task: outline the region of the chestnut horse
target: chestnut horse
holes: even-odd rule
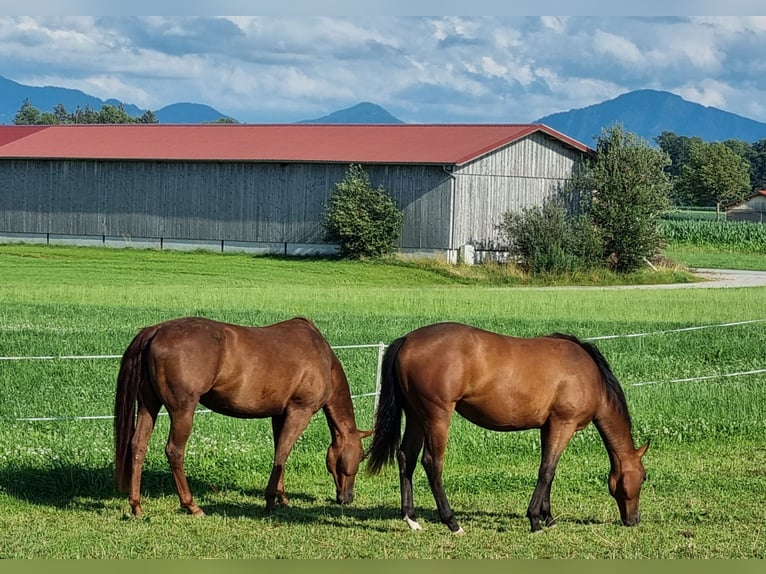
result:
[[[274,443],[274,462],[265,492],[267,510],[273,510],[277,503],[288,505],[283,480],[284,466],[294,443],[307,426],[313,414],[322,407],[330,430],[331,442],[326,455],[327,468],[335,481],[337,503],[353,501],[355,479],[364,451],[361,439],[369,433],[357,430],[348,382],[341,364],[327,342],[313,323],[305,318],[296,318],[265,327],[246,327],[201,318],[187,317],[167,321],[143,329],[134,338],[123,355],[118,377],[114,412],[115,474],[119,491],[128,493],[133,515],[141,515],[140,493],[141,473],[148,443],[161,407],[165,405],[170,417],[170,429],[165,451],[173,475],[181,506],[193,515],[204,516],[202,509],[194,502],[184,470],[185,448],[191,432],[196,405],[200,403],[215,412],[239,418],[271,418]]]
[[[438,323],[415,330],[391,343],[383,358],[381,391],[375,417],[373,440],[369,450],[368,471],[374,474],[396,458],[399,466],[402,516],[412,529],[421,529],[415,518],[412,487],[412,478],[419,452],[423,449],[422,462],[442,521],[455,535],[463,533],[447,500],[442,480],[443,462],[451,417],[455,411],[476,425],[495,431],[514,431],[537,428],[541,431],[541,460],[536,487],[526,513],[533,532],[554,524],[550,501],[551,486],[560,456],[575,432],[584,428],[592,421],[600,434],[612,463],[608,481],[609,491],[616,500],[623,524],[630,526],[639,523],[639,494],[646,475],[641,459],[647,450],[648,443],[636,450],[631,437],[631,422],[624,394],[607,361],[594,345],[563,334],[532,338],[516,338],[457,323]],[[406,416],[404,434],[400,441],[402,410]]]

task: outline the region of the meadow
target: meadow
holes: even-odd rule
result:
[[[637,288],[517,286],[426,265],[253,257],[247,255],[0,245],[0,429],[0,558],[766,558],[766,359],[766,288],[657,290]],[[577,434],[563,455],[552,490],[552,506],[559,525],[532,536],[525,513],[535,484],[540,452],[538,431],[495,433],[453,418],[444,474],[447,495],[466,536],[455,537],[440,523],[422,466],[415,472],[415,505],[423,531],[411,532],[399,516],[398,472],[392,466],[376,477],[359,473],[353,505],[336,506],[332,481],[323,464],[330,435],[321,412],[316,415],[288,459],[285,483],[291,506],[266,514],[263,494],[273,455],[269,420],[239,420],[213,414],[197,414],[185,464],[195,498],[209,516],[199,520],[181,512],[164,452],[168,417],[159,417],[143,472],[144,519],[131,518],[126,496],[117,492],[112,481],[112,413],[118,358],[99,358],[120,354],[140,327],[185,314],[262,326],[297,315],[311,317],[333,346],[370,346],[336,349],[351,382],[359,427],[371,427],[378,345],[427,323],[454,319],[518,337],[565,331],[595,342],[609,360],[628,397],[636,444],[652,439],[644,461],[649,475],[641,496],[642,523],[635,528],[624,528],[605,484],[610,462],[593,426]],[[33,359],[70,356],[95,358]]]

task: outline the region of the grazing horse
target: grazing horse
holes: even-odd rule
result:
[[[330,430],[331,442],[326,455],[327,468],[335,481],[337,503],[345,504],[353,500],[355,479],[364,451],[361,439],[371,433],[357,430],[349,386],[342,366],[330,346],[313,323],[305,318],[296,318],[265,327],[246,327],[201,318],[187,317],[167,321],[143,329],[134,338],[123,355],[118,377],[114,410],[115,474],[119,491],[128,493],[133,515],[141,515],[140,494],[141,473],[148,443],[161,407],[165,407],[170,417],[169,435],[165,450],[182,507],[195,516],[204,516],[203,510],[194,502],[184,470],[185,448],[191,432],[195,406],[199,403],[215,412],[238,418],[271,418],[274,443],[274,462],[265,492],[267,510],[273,510],[277,503],[288,505],[283,480],[284,466],[294,443],[307,426],[313,414],[322,407]]]
[[[391,343],[383,357],[381,389],[368,461],[368,471],[374,474],[396,458],[399,466],[402,516],[412,529],[421,529],[415,518],[412,487],[412,478],[419,452],[423,449],[422,462],[442,521],[455,535],[463,533],[447,500],[442,480],[443,463],[451,417],[455,411],[476,425],[495,431],[514,431],[537,428],[541,431],[541,460],[536,487],[527,511],[532,533],[554,524],[550,501],[551,486],[560,456],[575,432],[584,428],[592,421],[600,434],[608,453],[611,465],[608,481],[609,491],[616,501],[624,525],[629,526],[639,523],[639,494],[646,475],[641,459],[648,449],[648,443],[636,450],[631,437],[631,422],[624,394],[605,358],[594,345],[563,334],[532,338],[516,338],[457,323],[438,323],[415,330]],[[406,416],[404,434],[400,441],[402,411]]]

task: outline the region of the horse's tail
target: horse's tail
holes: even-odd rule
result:
[[[132,472],[132,460],[133,456],[131,442],[135,430],[137,401],[139,391],[141,387],[147,380],[144,358],[144,354],[157,330],[157,326],[144,328],[135,336],[124,353],[121,362],[117,382],[114,409],[115,478],[119,491],[126,492],[129,488]]]
[[[609,397],[614,406],[623,413],[630,427],[631,420],[628,409],[627,402],[624,392],[618,380],[614,374],[609,363],[595,344],[581,340],[572,335],[557,333],[549,335],[554,338],[565,339],[578,344],[588,353],[597,366]]]
[[[402,411],[402,396],[396,371],[395,364],[398,353],[406,338],[402,337],[393,341],[388,347],[383,357],[381,371],[381,388],[375,418],[372,442],[369,448],[368,455],[367,469],[369,473],[376,474],[387,464],[395,460],[396,454],[400,444]]]

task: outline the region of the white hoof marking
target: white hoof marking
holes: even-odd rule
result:
[[[422,528],[417,521],[413,520],[405,515],[405,518],[404,518],[408,525],[412,530],[421,530]]]
[[[462,527],[459,527],[459,529],[452,533],[456,536],[464,536],[465,534],[465,532]]]

